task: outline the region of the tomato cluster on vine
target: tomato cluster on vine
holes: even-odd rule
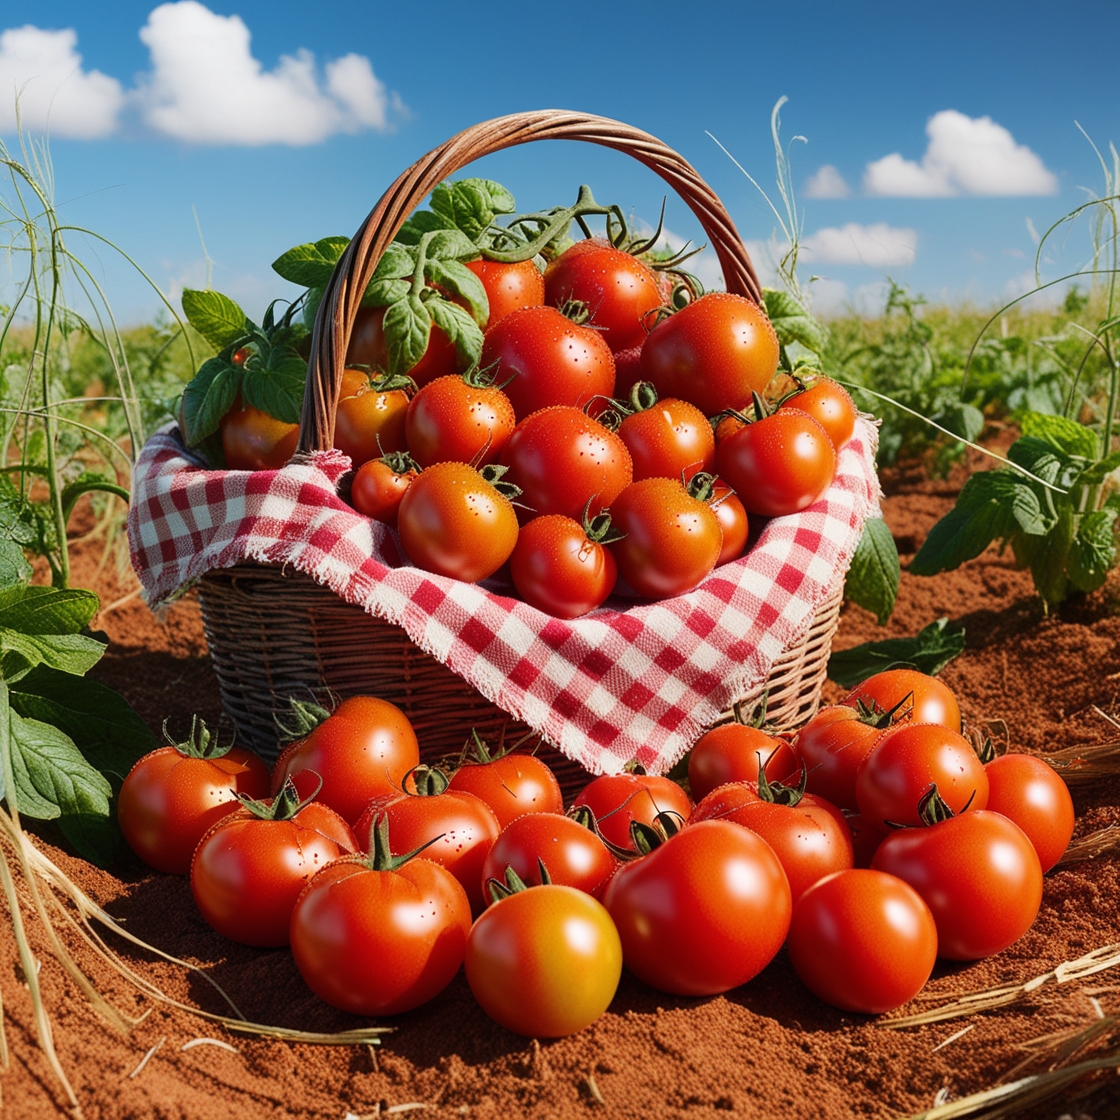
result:
[[[124,781],[118,806],[122,827],[135,852],[157,869],[188,875],[201,915],[223,936],[254,946],[290,946],[299,971],[315,994],[336,1007],[362,1015],[397,1015],[434,997],[461,969],[485,1013],[514,1032],[552,1038],[585,1028],[610,1006],[624,969],[660,992],[707,997],[746,984],[786,946],[795,971],[814,994],[839,1008],[871,1014],[892,1010],[917,995],[938,959],[971,960],[999,953],[1027,932],[1040,907],[1043,874],[1059,860],[1074,831],[1073,803],[1062,779],[1038,758],[1010,752],[994,758],[962,733],[959,705],[944,683],[912,670],[892,670],[870,677],[839,704],[823,708],[797,733],[777,731],[739,704],[730,718],[702,735],[687,757],[687,786],[634,765],[589,779],[568,808],[553,771],[531,752],[492,750],[474,734],[460,757],[439,767],[422,763],[414,729],[399,708],[377,697],[351,697],[328,709],[292,701],[287,744],[270,772],[255,755],[218,748],[204,728],[140,761]]]

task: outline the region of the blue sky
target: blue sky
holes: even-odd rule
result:
[[[995,304],[1024,289],[1034,264],[1035,236],[1104,183],[1097,159],[1075,122],[1103,149],[1120,137],[1120,94],[1109,64],[1120,27],[1120,0],[1086,0],[1073,8],[1025,2],[798,4],[601,2],[586,16],[557,4],[466,5],[235,0],[84,4],[41,0],[0,8],[0,137],[15,151],[14,90],[22,86],[24,127],[32,138],[49,133],[57,202],[65,221],[93,229],[127,250],[169,297],[208,281],[200,230],[211,262],[211,282],[257,317],[271,298],[294,293],[268,267],[289,246],[328,235],[353,233],[388,184],[412,161],[471,123],[527,108],[572,108],[619,119],[654,133],[687,157],[722,197],[763,271],[777,222],[762,199],[712,136],[776,199],[769,112],[783,95],[783,136],[808,138],[792,147],[793,179],[804,214],[803,274],[825,277],[812,287],[818,309],[879,307],[888,274],[931,299]],[[471,170],[503,181],[526,211],[573,201],[581,181],[643,221],[655,221],[665,190],[660,180],[631,159],[587,145],[553,141],[501,153]],[[74,244],[93,260],[119,318],[127,322],[151,317],[159,301],[105,250]],[[1083,263],[1089,243],[1080,226],[1045,267],[1051,276]],[[670,196],[665,225],[682,239],[699,235],[685,206]]]

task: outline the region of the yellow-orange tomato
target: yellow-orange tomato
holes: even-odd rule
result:
[[[362,370],[346,369],[343,375],[343,384],[336,414],[335,446],[350,457],[355,467],[388,453],[406,450],[405,420],[409,402],[408,392],[400,388],[380,390]]]

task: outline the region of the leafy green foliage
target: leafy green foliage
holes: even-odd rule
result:
[[[868,518],[865,525],[845,581],[845,597],[874,613],[880,626],[885,624],[893,612],[900,580],[900,562],[893,536],[882,518]]]
[[[942,618],[926,626],[915,637],[895,638],[862,644],[846,650],[833,652],[828,663],[828,677],[843,687],[852,688],[876,673],[887,669],[904,667],[913,668],[930,675],[935,675],[964,650],[965,636],[963,628],[950,629],[947,619]]]

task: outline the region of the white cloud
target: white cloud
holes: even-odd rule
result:
[[[802,260],[810,264],[857,265],[882,268],[912,265],[916,255],[917,234],[914,229],[893,227],[881,222],[870,225],[847,223],[842,227],[825,227],[802,240],[801,247]]]
[[[76,51],[77,35],[72,29],[52,31],[28,25],[0,32],[0,131],[12,133],[16,128],[16,95],[23,127],[59,137],[93,139],[107,136],[115,130],[125,96],[118,81],[96,70],[86,71],[82,69],[82,56]]]
[[[366,58],[352,53],[325,65],[326,86],[321,83],[313,55],[305,50],[282,56],[276,68],[268,72],[251,54],[249,29],[238,16],[218,16],[196,0],[181,0],[154,8],[139,36],[150,52],[153,70],[142,79],[138,94],[142,115],[151,128],[174,138],[195,143],[257,145],[277,143],[299,146],[317,143],[338,132],[356,132],[365,127],[384,130],[389,126],[389,95]]]
[[[1058,179],[1045,166],[1041,158],[1028,147],[1017,143],[1011,133],[989,117],[971,118],[955,110],[943,110],[931,116],[925,129],[930,142],[919,164],[896,152],[867,164],[862,185],[868,194],[883,196],[933,198],[965,194],[995,196],[1052,195],[1058,192]]]
[[[807,180],[803,191],[804,197],[816,199],[838,199],[848,197],[851,192],[847,183],[836,167],[830,164],[826,164],[819,168],[817,172]]]

